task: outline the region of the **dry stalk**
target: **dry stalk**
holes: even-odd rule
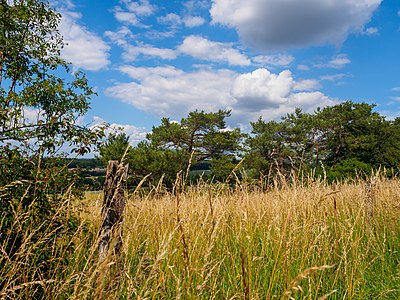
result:
[[[369,180],[365,183],[365,201],[366,213],[367,217],[371,218],[372,220],[374,217],[374,206],[376,190],[377,180],[377,176],[371,176]]]
[[[243,244],[241,247],[240,259],[241,259],[242,284],[243,286],[244,300],[249,300],[250,298],[250,291],[249,280],[249,276],[247,268],[248,263],[247,262],[247,256],[244,249]]]
[[[303,271],[291,281],[288,288],[282,295],[282,297],[286,297],[292,300],[296,299],[292,297],[292,292],[297,291],[303,292],[303,290],[300,284],[302,280],[307,278],[314,274],[315,272],[324,270],[329,269],[334,267],[334,265],[322,265],[324,266],[316,267],[312,267]]]
[[[180,171],[177,175],[176,180],[174,185],[176,196],[176,215],[177,225],[178,227],[180,232],[183,249],[183,253],[186,273],[189,275],[189,254],[187,242],[185,232],[183,227],[181,218],[180,213],[181,200],[180,199],[180,183],[181,179],[180,178],[181,173]]]
[[[214,215],[214,211],[212,197],[212,192],[210,187],[208,190],[208,197],[210,209],[211,218],[212,226],[210,235],[210,239],[212,237],[215,227],[216,223]]]

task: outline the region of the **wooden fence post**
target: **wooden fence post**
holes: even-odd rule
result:
[[[104,194],[102,212],[102,221],[99,233],[99,242],[98,246],[99,256],[99,262],[103,262],[107,256],[111,246],[114,247],[114,254],[119,255],[122,245],[122,220],[123,222],[126,203],[124,192],[124,186],[126,182],[129,163],[125,165],[119,163],[118,161],[109,161],[108,164],[106,178],[104,186]]]

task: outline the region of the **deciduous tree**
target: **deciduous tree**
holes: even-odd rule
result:
[[[92,129],[81,125],[79,119],[89,110],[89,100],[94,94],[84,74],[80,72],[71,72],[69,65],[59,56],[64,43],[57,29],[61,16],[46,1],[34,0],[0,0],[0,190],[0,203],[1,227],[0,242],[4,251],[11,255],[17,251],[21,245],[25,230],[32,230],[31,241],[40,236],[41,230],[49,225],[51,212],[59,208],[62,193],[76,185],[76,174],[67,171],[66,166],[60,166],[57,157],[63,151],[71,149],[78,155],[86,153],[102,134],[102,130]],[[32,255],[32,259],[39,259],[43,273],[49,262],[44,251],[38,256]],[[32,274],[24,274],[32,280],[41,280],[43,274],[34,269]],[[59,224],[61,230],[64,225],[72,222]]]

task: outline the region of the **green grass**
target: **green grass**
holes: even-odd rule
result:
[[[266,192],[250,191],[244,183],[234,191],[221,186],[198,186],[176,196],[170,193],[154,194],[145,197],[137,193],[129,196],[123,234],[123,250],[120,258],[110,257],[101,264],[97,264],[96,239],[100,222],[101,194],[88,194],[82,202],[72,201],[68,208],[81,219],[81,224],[71,239],[66,240],[61,237],[50,245],[42,243],[40,247],[50,247],[54,253],[52,277],[43,278],[41,283],[23,282],[23,278],[13,279],[25,268],[35,270],[34,262],[27,265],[9,260],[8,265],[11,271],[0,271],[7,283],[0,292],[0,298],[23,299],[30,298],[38,288],[42,289],[42,298],[50,299],[400,299],[400,181],[381,179],[371,193],[365,191],[365,182],[338,184],[333,188],[320,182],[274,188]],[[367,203],[373,197],[373,217]]]

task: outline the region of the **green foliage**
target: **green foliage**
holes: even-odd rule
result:
[[[64,165],[68,165],[69,168],[80,168],[89,170],[92,169],[97,168],[101,168],[102,166],[101,162],[96,158],[65,158],[65,159],[61,161]]]
[[[187,152],[175,149],[164,149],[162,150],[146,141],[141,142],[129,152],[127,160],[130,165],[130,170],[137,179],[138,184],[146,175],[152,183],[156,183],[163,178],[163,182],[168,186],[171,187],[175,181],[177,174],[181,171],[185,170],[185,166],[187,166],[189,159]]]
[[[151,173],[151,178],[158,180],[164,175],[164,182],[170,186],[175,180],[176,174],[180,171],[186,172],[190,162],[192,166],[204,162],[210,162],[212,166],[212,176],[217,179],[222,180],[225,175],[230,173],[235,166],[236,158],[240,149],[240,142],[243,136],[239,129],[229,130],[226,127],[225,118],[230,117],[230,111],[220,111],[213,113],[208,113],[196,111],[189,113],[188,117],[182,119],[180,123],[171,121],[167,118],[161,119],[161,125],[157,127],[153,127],[152,132],[147,135],[147,141],[141,143],[130,152],[128,161],[130,162],[131,170],[141,178]]]
[[[221,182],[226,181],[234,168],[236,167],[239,162],[239,161],[227,156],[226,156],[214,159],[211,160],[211,173],[214,180]],[[235,182],[235,177],[231,177],[232,181]]]
[[[46,238],[49,242],[54,240],[61,227],[67,233],[69,228],[77,225],[70,217],[60,214],[57,222],[51,221],[50,216],[61,209],[62,195],[67,191],[72,194],[80,195],[78,174],[67,169],[67,165],[60,165],[59,161],[64,155],[58,153],[64,149],[71,148],[78,155],[86,154],[103,134],[102,128],[92,129],[79,125],[78,121],[89,109],[89,100],[94,94],[82,72],[70,72],[69,66],[59,55],[64,43],[57,29],[61,16],[51,8],[47,2],[35,0],[2,1],[0,3],[0,196],[1,228],[0,243],[4,254],[13,259],[27,246],[22,243],[28,235],[32,244],[43,236],[45,230],[49,230]],[[34,263],[41,267],[37,271],[24,275],[32,281],[39,280],[46,274],[51,253],[37,249],[31,255],[35,259]]]
[[[313,114],[306,114],[299,109],[283,118],[281,122],[270,121],[266,122],[261,119],[251,124],[253,129],[250,136],[246,141],[247,148],[246,159],[247,167],[257,176],[271,172],[287,175],[293,170],[297,173],[321,168],[321,164],[328,168],[332,178],[347,178],[382,167],[398,170],[400,166],[400,140],[400,120],[388,121],[378,113],[373,111],[374,105],[363,103],[354,103],[349,101],[333,106],[319,109]]]
[[[372,163],[374,159],[371,155],[371,152],[375,147],[377,143],[377,135],[379,135],[379,129],[384,122],[384,118],[377,113],[372,111],[375,105],[371,105],[364,103],[354,103],[349,101],[331,107],[327,107],[322,110],[317,112],[315,116],[319,125],[321,133],[323,137],[324,145],[325,149],[329,149],[329,153],[327,153],[325,160],[329,165],[333,165],[342,159],[355,158],[368,163]]]
[[[5,1],[1,1],[0,21],[0,142],[13,141],[13,145],[35,151],[40,147],[42,152],[53,154],[65,144],[74,145],[76,154],[84,154],[90,150],[90,146],[97,138],[99,133],[78,125],[76,120],[89,109],[89,99],[94,93],[88,85],[87,80],[82,72],[70,73],[67,63],[60,58],[60,50],[63,46],[62,38],[57,30],[60,16],[44,2],[36,0],[16,0],[12,5]]]
[[[101,163],[102,161],[103,166],[107,166],[108,160],[116,160],[121,161],[127,151],[131,148],[129,144],[129,137],[125,133],[121,132],[122,133],[110,133],[106,141],[99,144],[98,148],[100,156],[99,156]]]
[[[357,158],[351,158],[340,161],[332,167],[328,167],[327,172],[327,178],[329,182],[333,182],[333,181],[351,178],[356,178],[356,177],[364,179],[368,178],[371,174],[373,168],[368,164],[358,160]]]

